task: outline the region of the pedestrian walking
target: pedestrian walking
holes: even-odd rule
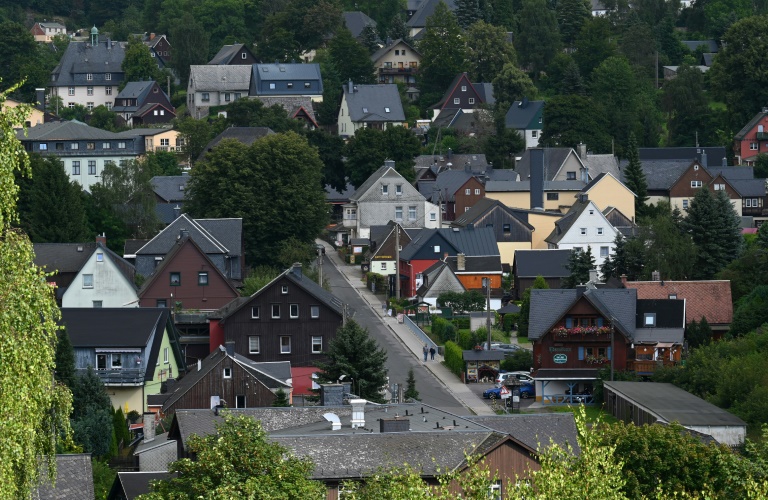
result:
[[[431,347],[429,350],[430,356],[432,361],[434,361],[435,357],[435,355],[436,351],[434,347]]]
[[[425,342],[423,349],[424,362],[427,362],[427,358],[429,353],[429,349],[427,344]]]

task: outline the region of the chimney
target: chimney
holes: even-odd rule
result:
[[[320,404],[323,406],[340,406],[343,404],[344,394],[344,386],[341,384],[320,384]]]
[[[626,274],[622,274],[620,277],[623,287],[626,288],[627,282],[627,276]]]
[[[181,215],[180,214],[181,207],[177,204],[173,209],[174,213],[174,217],[177,218]]]
[[[155,437],[155,419],[156,415],[152,412],[144,412],[143,417],[143,442],[146,443],[153,441]]]
[[[707,156],[706,152],[702,147],[701,158],[701,165],[706,168],[707,166]]]
[[[364,399],[351,399],[350,403],[352,407],[352,411],[351,428],[360,428],[365,426],[365,415],[364,408],[367,401]]]
[[[652,274],[652,281],[660,281],[660,272],[658,271],[653,271]]]
[[[233,340],[227,340],[225,343],[226,352],[228,356],[234,356],[235,352],[235,341]]]
[[[300,279],[302,278],[303,274],[302,268],[302,264],[298,262],[297,262],[293,264],[291,272],[297,277]]]
[[[453,152],[452,153],[452,148],[448,148],[448,161],[450,161],[452,160],[452,156]]]
[[[384,166],[394,168],[395,166],[395,161],[393,160],[385,160],[384,162]]]
[[[349,93],[353,93],[354,91],[354,87],[353,83],[351,79],[349,79],[348,84],[348,91]]]
[[[722,167],[726,167],[728,166],[727,163],[727,157],[723,157],[722,160]]]
[[[471,165],[469,161],[466,161],[464,167],[465,172],[470,173],[471,171]]]
[[[465,271],[466,269],[466,257],[464,253],[458,253],[457,256],[457,271]]]
[[[102,235],[97,235],[95,241],[105,247],[106,247],[107,242],[106,238],[105,233],[100,234]]]
[[[36,96],[36,100],[39,105],[43,106],[43,110],[45,110],[46,101],[45,100],[45,88],[36,88],[35,90]]]
[[[155,38],[156,34],[154,33],[150,33],[149,37],[149,41],[153,40]]]
[[[589,270],[589,281],[592,283],[597,283],[599,282],[598,273],[596,269],[593,269]]]
[[[577,145],[577,153],[579,157],[582,161],[586,161],[587,155],[587,148],[585,144],[581,143]]]
[[[543,210],[544,182],[544,150],[540,148],[532,148],[530,151],[530,208],[534,210]]]
[[[588,193],[579,193],[578,198],[579,202],[588,202],[589,200]]]
[[[108,50],[112,47],[110,38],[108,37],[106,41],[106,46]]]

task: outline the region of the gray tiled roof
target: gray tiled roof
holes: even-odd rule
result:
[[[449,256],[445,261],[449,268],[455,273],[502,273],[502,267],[500,256],[492,256],[470,257],[465,258],[465,271],[459,271],[457,265],[457,256]]]
[[[151,489],[150,485],[151,481],[168,479],[173,476],[167,472],[118,472],[112,492],[116,493],[115,488],[119,486],[125,496],[126,500],[135,500],[139,495],[151,493]]]
[[[274,81],[287,80],[317,80],[322,81],[319,64],[315,63],[269,63],[265,64],[253,64],[253,71],[254,75],[259,75],[262,80]]]
[[[78,272],[91,255],[98,245],[95,241],[87,243],[37,243],[33,244],[35,255],[34,264],[40,267],[45,267],[47,272],[58,271],[61,273]]]
[[[641,162],[643,171],[645,175],[648,190],[668,190],[690,166],[692,162],[687,160],[646,160]],[[622,161],[622,182],[626,182],[626,161]]]
[[[423,0],[411,18],[406,23],[409,28],[422,28],[426,27],[426,23],[428,18],[433,15],[435,9],[440,2],[444,3],[451,11],[456,11],[456,5],[454,0]]]
[[[242,218],[219,218],[215,219],[195,219],[195,221],[228,250],[231,255],[241,255],[243,226]]]
[[[704,66],[711,67],[714,61],[714,59],[716,55],[716,53],[703,53],[702,56],[703,61],[702,61]]]
[[[87,140],[115,140],[126,136],[135,137],[139,135],[135,131],[131,131],[121,134],[110,132],[76,121],[61,121],[45,123],[27,129],[26,133],[22,130],[17,131],[17,138],[22,141]]]
[[[349,93],[349,85],[344,85],[343,90],[347,102],[350,118],[353,122],[405,122],[405,116],[397,85],[393,84],[357,85],[353,83],[354,91]]]
[[[161,308],[62,308],[62,318],[61,323],[66,326],[73,347],[114,347],[135,348],[147,346],[150,339],[157,329],[162,332],[169,314],[167,309]],[[105,325],[109,325],[109,335],[105,335],[104,331]]]
[[[124,88],[120,92],[117,96],[118,99],[127,98],[137,99],[141,100],[151,89],[154,85],[156,81],[140,81],[136,82],[128,82]]]
[[[732,166],[724,167],[720,166],[706,169],[711,175],[716,176],[721,174],[730,182],[738,180],[754,180],[754,168],[750,166]]]
[[[375,20],[372,19],[364,13],[359,11],[354,11],[350,12],[343,12],[342,15],[345,27],[351,32],[353,37],[357,38],[360,37],[365,27],[370,25],[376,28],[377,24]]]
[[[593,179],[600,175],[609,173],[617,179],[621,179],[621,172],[617,158],[612,154],[594,154],[588,153],[586,159],[582,160],[585,165],[589,170],[589,176]]]
[[[494,232],[492,228],[441,228],[436,230],[461,252],[468,256],[500,256],[499,251]]]
[[[185,214],[182,214],[162,231],[136,252],[136,254],[159,255],[165,255],[172,247],[183,230],[188,231],[189,235],[206,254],[220,254],[241,255],[242,237],[242,219],[192,219]]]
[[[53,71],[50,85],[56,87],[79,85],[119,85],[123,78],[124,73],[122,69],[122,65],[125,55],[126,42],[113,42],[102,39],[97,45],[93,46],[88,42],[70,41],[59,63]],[[106,80],[105,73],[111,74],[111,80]],[[93,79],[87,80],[86,74],[91,74]]]
[[[515,251],[514,260],[515,273],[517,277],[530,278],[534,278],[540,275],[546,278],[561,277],[571,276],[567,266],[571,251],[566,249],[530,250],[519,249]]]
[[[479,82],[481,83],[472,83],[475,90],[481,98],[485,104],[490,105],[488,106],[495,104],[495,98],[493,92],[493,83]]]
[[[728,181],[738,192],[743,197],[762,197],[766,195],[766,179],[735,180],[728,179]]]
[[[326,195],[326,200],[330,202],[338,201],[341,202],[347,202],[355,191],[355,187],[351,183],[347,183],[344,190],[340,192],[335,189],[328,184],[326,184],[324,188]]]
[[[455,194],[461,186],[465,184],[474,175],[464,170],[448,170],[439,173],[431,191],[431,196],[424,195],[434,203],[439,199],[443,201],[455,201]]]
[[[570,154],[575,154],[571,148],[557,147],[559,148],[543,148],[544,154],[544,167],[545,171],[544,180],[551,182]],[[530,177],[530,150],[526,150],[516,164],[515,170],[520,176],[520,181],[528,181]]]
[[[722,160],[726,155],[726,151],[724,147],[719,146],[715,147],[679,147],[637,148],[641,162],[648,160],[664,160],[687,161],[688,166],[696,159],[700,160],[703,152],[707,157],[706,168],[722,166]]]
[[[746,426],[745,422],[738,417],[669,383],[635,382],[616,382],[606,381],[604,386],[633,401],[662,420],[669,422],[676,421],[684,426]]]
[[[544,101],[531,101],[525,100],[523,101],[515,101],[510,107],[505,116],[505,124],[506,128],[517,129],[534,129],[541,130],[543,126],[537,122],[533,122],[534,118],[543,110],[544,105]]]
[[[156,195],[168,202],[183,201],[185,197],[185,189],[190,177],[189,175],[180,175],[178,176],[156,176],[151,179],[151,184]]]
[[[462,214],[453,221],[452,225],[456,226],[463,227],[473,222],[493,209],[498,209],[507,212],[510,216],[519,220],[523,225],[532,230],[535,229],[527,221],[527,217],[524,217],[520,211],[512,209],[508,207],[498,200],[487,198],[482,198],[475,203],[470,209]]]
[[[46,465],[42,463],[40,469],[40,478],[37,489],[31,496],[38,500],[67,500],[75,498],[85,500],[92,500],[94,496],[93,471],[92,472],[91,454],[56,454],[57,473],[54,487],[48,479]]]
[[[486,192],[525,192],[530,191],[530,181],[526,180],[516,181],[488,181],[486,184]],[[544,181],[543,186],[545,191],[581,191],[587,183],[577,180],[567,180],[565,181]]]
[[[241,43],[240,44],[224,45],[217,53],[207,64],[210,65],[226,65],[230,63],[235,56],[239,54],[240,51],[245,45]]]
[[[568,231],[579,218],[584,211],[592,204],[589,200],[583,201],[577,200],[569,209],[565,215],[557,221],[555,221],[555,226],[550,234],[545,239],[546,243],[558,244]]]
[[[251,65],[192,65],[190,68],[190,84],[195,92],[216,91],[235,91],[240,90],[247,93],[251,79]]]
[[[580,450],[578,443],[578,434],[572,412],[560,414],[527,414],[498,416],[476,416],[468,417],[469,419],[486,426],[498,432],[508,434],[531,449],[536,450],[547,448],[552,443],[556,444],[565,450],[569,444],[577,455]]]
[[[395,46],[400,43],[404,44],[408,47],[410,51],[414,53],[420,57],[422,55],[414,47],[406,42],[402,39],[397,39],[386,45],[375,52],[371,57],[371,61],[375,63],[390,51]]]

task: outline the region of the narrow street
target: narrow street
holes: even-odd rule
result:
[[[417,359],[400,341],[371,308],[350,285],[336,267],[331,259],[323,255],[323,272],[330,282],[332,293],[348,305],[354,312],[354,320],[367,329],[378,344],[386,350],[388,357],[386,364],[391,385],[397,383],[405,385],[409,369],[413,368],[416,381],[416,388],[419,393],[421,401],[425,403],[459,415],[467,415],[472,413],[452,396],[432,373],[425,369],[422,361]]]

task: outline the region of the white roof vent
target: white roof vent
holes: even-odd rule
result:
[[[364,407],[367,401],[368,400],[362,399],[351,399],[350,403],[352,407],[352,411],[351,428],[361,428],[365,426],[365,416]]]
[[[340,430],[341,428],[341,423],[339,417],[335,414],[330,412],[328,413],[323,414],[323,416],[326,420],[332,424],[331,430]]]

